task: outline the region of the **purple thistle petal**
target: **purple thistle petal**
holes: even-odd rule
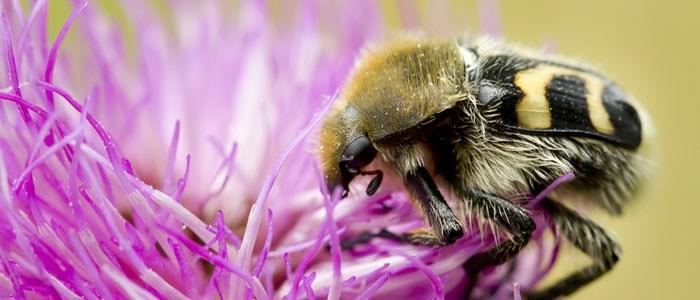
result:
[[[321,227],[319,231],[318,236],[314,244],[306,253],[303,259],[299,264],[294,272],[293,276],[288,276],[288,278],[292,278],[291,288],[286,298],[290,300],[296,299],[299,286],[301,280],[304,274],[307,270],[315,256],[317,255],[323,244],[324,238],[329,231],[329,227],[327,223]],[[287,264],[287,258],[288,254],[285,252],[285,264]]]
[[[299,145],[302,141],[311,131],[330,108],[334,101],[330,101],[294,139],[283,152],[275,164],[260,193],[254,204],[253,208],[250,213],[248,223],[246,224],[244,237],[236,260],[243,269],[247,271],[253,244],[257,236],[257,232],[262,221],[261,210],[265,208],[265,203],[267,199],[281,167],[284,162],[287,158],[292,150]],[[295,282],[297,285],[300,279],[295,274]],[[296,291],[296,286],[292,289]]]
[[[284,253],[283,258],[284,263],[285,271],[287,278],[291,278],[294,276],[294,272],[292,270],[291,264],[289,260],[289,253]]]
[[[51,48],[47,61],[43,79],[47,83],[51,84],[53,79],[53,73],[55,64],[59,49],[74,20],[87,6],[88,2],[86,1],[81,4],[68,18],[59,32]],[[53,93],[47,90],[45,92],[47,104],[50,110],[54,108],[54,102]]]
[[[70,234],[69,238],[73,247],[72,248],[80,258],[83,263],[82,265],[87,268],[88,275],[92,278],[99,278],[100,276],[99,271],[93,261],[89,254],[89,250],[79,241],[77,237],[79,236],[90,235],[87,233],[80,233],[76,234]],[[94,284],[95,284],[94,288],[98,291],[97,295],[101,298],[108,299],[112,299],[111,295],[107,287],[104,282],[100,281],[95,281]],[[85,294],[84,292],[81,294]]]
[[[391,250],[395,253],[405,258],[410,262],[412,266],[424,273],[425,275],[432,285],[434,290],[434,299],[443,299],[444,297],[443,285],[441,279],[431,270],[421,260],[414,256],[403,252],[399,250]]]
[[[230,151],[226,154],[222,163],[219,169],[224,172],[223,179],[218,189],[210,194],[209,197],[219,196],[224,190],[231,177],[232,173],[234,169],[234,158],[238,148],[237,143],[233,143]],[[223,154],[223,150],[219,151]],[[216,144],[214,145],[221,146]]]
[[[573,172],[568,172],[558,178],[551,183],[544,189],[538,194],[528,202],[530,207],[536,207],[539,203],[542,200],[558,187],[567,182],[573,180],[575,176]]]
[[[49,114],[42,108],[27,101],[22,98],[17,96],[4,93],[0,93],[0,99],[6,100],[15,103],[23,108],[31,111],[35,113],[44,118],[48,118]]]
[[[179,120],[175,122],[175,126],[171,140],[170,145],[168,148],[168,152],[166,160],[166,167],[164,176],[164,180],[162,184],[162,190],[167,193],[170,194],[174,192],[176,188],[172,183],[173,172],[177,151],[180,135],[180,122]],[[172,197],[176,199],[176,197]]]
[[[556,262],[560,252],[561,248],[561,236],[556,236],[554,241],[554,245],[551,250],[549,250],[549,260],[540,259],[537,261],[543,261],[547,264],[538,272],[534,273],[534,276],[531,277],[529,281],[529,286],[534,286],[544,279],[544,277],[550,273],[554,266]],[[545,251],[546,247],[540,247],[540,252]],[[554,229],[554,223],[550,226]]]
[[[224,299],[222,290],[221,289],[219,286],[218,281],[218,279],[216,279],[214,280],[214,284],[218,297],[219,295],[219,299]]]
[[[268,210],[268,217],[267,232],[264,244],[259,257],[252,272],[253,276],[259,277],[265,264],[268,255],[270,250],[272,240],[273,228],[273,215],[272,210]]]
[[[5,274],[9,276],[12,283],[12,287],[14,291],[13,296],[17,299],[27,299],[22,288],[22,284],[18,278],[17,271],[11,262],[7,258],[4,251],[0,251],[0,259],[2,262]]]
[[[328,222],[330,226],[329,230],[330,234],[330,240],[332,260],[333,270],[333,279],[330,290],[328,298],[331,299],[339,299],[340,297],[341,285],[340,287],[341,275],[341,267],[340,244],[335,228],[336,228],[333,220],[331,211],[332,209],[329,205],[327,207],[328,215]]]
[[[117,268],[118,270],[119,271],[123,273],[124,271],[121,267],[117,259],[110,249],[109,248],[106,243],[102,242],[100,242],[100,248],[105,256],[109,259],[113,266]]]
[[[52,112],[48,119],[44,120],[39,131],[36,135],[28,160],[29,161],[36,157],[37,152],[44,143],[45,140],[49,138],[50,131],[54,126],[58,126],[57,121],[59,113],[57,112]],[[46,143],[47,146],[53,143]]]
[[[259,299],[267,299],[264,289],[258,280],[254,278],[247,273],[242,271],[231,263],[217,256],[210,254],[206,249],[199,246],[190,240],[174,232],[170,229],[165,227],[158,226],[164,231],[176,239],[181,243],[186,246],[189,250],[210,262],[218,266],[223,268],[242,279],[248,287],[252,288],[254,295]]]
[[[13,50],[13,45],[10,26],[7,15],[3,12],[1,14],[3,35],[3,39],[6,62],[10,81],[12,86],[12,91],[15,96],[22,97],[20,89],[19,78],[17,67]],[[30,117],[26,108],[22,106],[18,106],[21,116],[25,123],[29,126],[32,121],[31,117]]]
[[[268,293],[268,295],[274,295],[274,280],[273,276],[274,276],[273,272],[269,270],[267,270],[263,272],[263,278],[265,286],[265,288]]]
[[[45,291],[50,294],[54,294],[52,298],[56,298],[60,297],[62,299],[73,299],[78,300],[83,298],[78,295],[64,285],[62,281],[53,276],[48,275],[48,280],[54,290]]]
[[[168,238],[167,240],[171,247],[176,257],[179,267],[183,286],[187,289],[187,294],[191,296],[195,295],[193,282],[194,276],[189,263],[187,262],[183,252],[182,251],[179,244]]]
[[[452,246],[438,250],[405,245],[392,240],[376,239],[351,251],[340,251],[340,240],[383,227],[401,233],[424,225],[404,191],[385,186],[384,194],[368,198],[355,192],[353,198],[340,201],[328,195],[318,171],[311,132],[330,105],[325,97],[336,92],[346,77],[361,46],[384,35],[379,5],[368,0],[351,5],[309,0],[299,4],[284,2],[273,8],[291,12],[279,17],[270,15],[271,6],[263,1],[244,1],[237,5],[215,0],[203,2],[173,1],[164,13],[136,0],[118,2],[127,13],[126,27],[114,23],[100,5],[86,9],[84,0],[72,0],[73,9],[53,41],[47,40],[48,11],[46,0],[30,1],[28,10],[23,1],[10,0],[13,6],[5,12],[2,25],[7,75],[0,99],[18,108],[10,111],[0,104],[0,123],[6,130],[0,140],[0,214],[0,236],[7,242],[0,248],[0,297],[91,299],[203,299],[220,298],[263,299],[275,297],[300,298],[430,297],[431,285],[437,296],[456,296],[467,279],[459,267],[469,256],[493,245],[496,241],[486,229],[482,240],[477,231]],[[549,272],[558,254],[560,240],[546,244],[543,235],[552,223],[541,209],[532,208],[539,229],[533,235],[533,250],[518,256],[513,263],[519,268],[513,276],[528,289]],[[480,289],[508,296],[512,290],[504,268],[492,268],[478,283]],[[420,20],[414,5],[402,4],[405,25],[417,26],[432,19]],[[427,7],[426,16],[443,15],[441,10]],[[68,105],[53,104],[57,93]],[[261,231],[267,210],[267,232]],[[550,184],[548,193],[561,183]],[[186,152],[184,165],[177,164]],[[350,187],[356,192],[362,183]]]
[[[118,156],[115,149],[114,144],[110,136],[104,128],[92,115],[88,113],[87,116],[88,121],[99,136],[106,150],[108,155],[113,162],[114,168],[118,170],[123,169],[121,164],[116,163],[118,160]],[[77,112],[82,112],[83,107],[65,90],[46,82],[39,81],[37,84],[48,91],[56,93],[63,97]],[[133,175],[133,171],[127,174]]]
[[[173,199],[179,203],[181,200],[182,194],[186,186],[190,171],[191,156],[188,154],[186,157],[186,165],[184,174],[182,178],[178,179],[177,184],[176,190],[173,196]]]
[[[130,280],[122,274],[116,271],[110,267],[103,267],[102,271],[103,271],[108,279],[114,281],[125,295],[132,299],[141,299],[156,300],[158,299],[150,292],[136,284]]]
[[[286,253],[293,253],[305,250],[310,248],[318,242],[317,239],[307,241],[274,250],[269,252],[269,257],[278,257],[282,256]],[[341,235],[346,232],[346,228],[341,228],[337,231],[337,235]],[[323,237],[322,243],[328,242],[330,240],[330,236],[326,235],[328,236]]]
[[[229,242],[233,243],[235,247],[239,248],[241,241],[239,237],[234,233],[229,230],[225,223],[223,213],[224,212],[218,211],[216,216],[215,223],[217,230],[217,237],[207,244],[212,244],[214,240],[219,240],[223,242]]]
[[[311,273],[303,278],[302,283],[308,298],[311,299],[316,299],[316,296],[311,286],[316,276],[316,272],[311,272]]]
[[[391,265],[389,263],[385,263],[383,266],[370,273],[368,273],[365,277],[369,280],[375,280],[375,279],[380,277],[383,276],[389,272],[384,271]]]
[[[321,185],[324,201],[324,205],[326,213],[326,224],[330,239],[330,251],[331,251],[333,275],[328,295],[328,299],[340,299],[341,282],[342,278],[341,277],[341,261],[342,259],[340,253],[341,249],[335,222],[333,218],[333,212],[334,204],[341,199],[342,189],[336,189],[333,193],[332,199],[324,185]]]
[[[79,128],[65,136],[60,140],[51,145],[44,153],[30,162],[25,168],[20,176],[19,176],[13,189],[14,191],[18,191],[21,185],[24,184],[25,180],[30,180],[31,173],[35,168],[39,167],[46,162],[47,159],[63,149],[65,147],[82,135],[82,128]]]
[[[385,282],[391,277],[392,273],[388,272],[390,273],[385,273],[375,280],[372,284],[368,286],[369,287],[354,299],[358,300],[365,300],[370,299]]]
[[[43,11],[45,11],[46,5],[46,0],[38,0],[33,5],[28,19],[25,25],[24,25],[17,44],[18,45],[17,49],[20,56],[24,55],[25,51],[25,46],[27,42],[29,31],[34,23],[38,15]],[[40,26],[43,24],[39,24],[39,28],[44,28],[44,26]]]
[[[189,211],[174,200],[158,190],[154,190],[151,195],[153,200],[164,209],[168,210],[172,215],[195,233],[201,240],[209,241],[213,239],[214,235],[206,229],[207,226],[198,218]]]

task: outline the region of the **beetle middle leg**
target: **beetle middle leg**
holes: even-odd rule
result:
[[[550,213],[559,231],[563,233],[571,243],[595,260],[593,264],[574,273],[545,289],[526,293],[528,299],[552,299],[570,294],[608,272],[617,263],[621,250],[618,244],[603,228],[584,216],[549,198],[545,198],[540,205]]]
[[[492,266],[496,266],[507,262],[515,256],[527,245],[536,226],[534,222],[528,214],[527,210],[501,197],[478,190],[467,190],[463,196],[468,201],[471,206],[472,211],[482,218],[489,222],[493,222],[500,227],[508,231],[511,235],[511,239],[499,244],[492,248],[486,251],[475,255],[471,257],[463,264],[463,268],[471,280],[465,291],[466,298],[471,292],[479,273],[484,269]]]

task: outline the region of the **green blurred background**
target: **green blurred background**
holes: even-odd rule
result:
[[[700,1],[560,1],[500,1],[497,8],[506,40],[537,48],[543,45],[553,45],[557,53],[593,63],[621,84],[649,110],[657,130],[655,138],[657,171],[646,193],[631,205],[621,218],[611,218],[599,213],[593,216],[617,236],[623,247],[624,252],[620,262],[611,273],[577,293],[572,299],[700,299],[696,283],[700,266],[700,238],[696,231],[700,226],[700,202],[694,194],[700,183],[697,172],[700,168],[699,138],[700,120],[700,86],[698,73],[700,69]],[[440,13],[446,19],[462,21],[465,28],[440,28],[441,24],[424,30],[431,32],[449,30],[479,32],[479,11],[484,9],[483,1],[452,1],[447,8],[435,14],[427,2],[421,2],[420,19],[426,23],[440,23]],[[395,1],[383,1],[384,8],[394,27],[402,23]],[[570,251],[560,261],[581,265],[586,263],[586,258],[581,254]]]
[[[621,218],[613,218],[600,214],[594,216],[617,236],[623,247],[624,253],[618,266],[608,275],[577,293],[572,299],[699,299],[696,286],[700,267],[700,239],[694,229],[700,228],[700,202],[693,193],[700,182],[694,172],[700,170],[699,137],[697,131],[700,127],[700,83],[695,82],[700,65],[700,1],[601,1],[511,1],[500,1],[497,7],[504,35],[507,40],[535,48],[552,44],[557,53],[586,61],[598,66],[617,81],[647,107],[655,122],[656,128],[657,174],[640,201],[635,201]],[[444,33],[478,33],[480,28],[479,13],[485,7],[476,1],[453,1],[439,7],[430,1],[405,2],[408,6],[417,5],[418,24],[408,24],[400,17],[407,12],[395,0],[381,0],[381,7],[390,28],[396,29],[408,25],[419,31]],[[63,0],[52,2],[51,24],[57,29],[70,11]],[[583,265],[588,260],[581,254],[570,251],[559,261],[568,264]],[[125,20],[123,12],[115,12],[115,18]],[[113,0],[97,2],[111,7]]]

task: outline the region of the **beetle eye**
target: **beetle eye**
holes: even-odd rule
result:
[[[340,161],[340,167],[341,171],[342,183],[344,189],[343,198],[347,195],[349,182],[357,175],[373,175],[375,176],[368,186],[366,191],[367,195],[371,195],[375,193],[381,184],[383,176],[382,172],[378,170],[362,172],[360,169],[373,161],[376,156],[377,152],[375,148],[371,144],[368,137],[364,136],[361,136],[349,143],[346,147]]]
[[[362,136],[357,138],[351,142],[347,145],[343,154],[341,160],[347,167],[354,169],[358,169],[367,165],[372,162],[376,155],[377,151],[371,144],[368,137]]]

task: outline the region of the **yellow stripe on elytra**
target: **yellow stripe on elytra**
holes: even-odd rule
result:
[[[587,74],[579,74],[584,80],[586,88],[588,92],[586,99],[589,113],[590,120],[593,126],[598,132],[610,135],[614,133],[614,128],[610,120],[609,114],[603,104],[602,94],[604,87],[604,83],[599,78],[591,76]]]
[[[518,102],[515,109],[517,114],[518,126],[526,128],[541,129],[545,129],[550,128],[552,123],[550,107],[546,95],[546,86],[558,72],[551,70],[549,66],[545,66],[541,65],[533,68],[518,72],[513,83],[521,89],[524,95]]]
[[[583,80],[587,91],[586,99],[588,108],[589,118],[593,126],[599,133],[610,134],[614,133],[614,128],[610,120],[609,114],[603,105],[602,94],[604,87],[603,81],[599,78],[590,74],[563,67],[542,64],[530,69],[525,70],[517,73],[514,82],[523,92],[524,96],[516,105],[516,112],[518,120],[518,126],[535,129],[546,129],[551,127],[552,119],[550,107],[546,95],[546,88],[555,76],[568,75],[573,75],[577,76]]]

